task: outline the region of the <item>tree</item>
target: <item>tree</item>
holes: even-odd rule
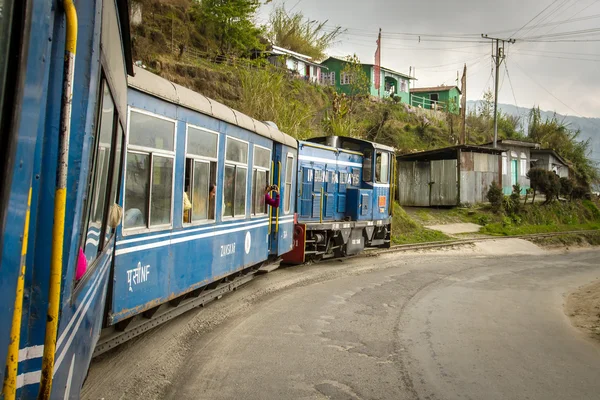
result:
[[[257,0],[202,0],[204,1],[194,3],[192,11],[195,16],[196,24],[201,31],[207,36],[212,37],[218,44],[219,52],[222,56],[228,54],[241,55],[249,54],[250,50],[264,48],[259,39],[262,30],[254,25],[252,19],[261,3]]]
[[[285,3],[273,9],[271,13],[269,19],[268,37],[275,45],[303,54],[307,55],[316,60],[322,60],[325,56],[325,50],[332,45],[335,41],[345,30],[338,26],[329,31],[325,31],[326,20],[322,22],[305,18],[303,13],[299,11],[290,14],[285,9]]]
[[[494,97],[491,89],[487,89],[484,94],[482,102],[480,103],[478,112],[484,119],[488,120],[493,118],[494,108]]]
[[[530,112],[528,134],[529,138],[535,142],[540,143],[542,147],[554,150],[564,158],[571,162],[573,166],[574,177],[576,184],[586,187],[595,182],[598,182],[600,175],[596,166],[588,157],[590,149],[590,141],[582,141],[578,140],[579,134],[579,130],[571,130],[563,121],[559,121],[555,113],[552,117],[542,120],[540,109],[534,107]]]
[[[543,193],[548,185],[548,178],[547,171],[541,168],[531,168],[527,173],[527,177],[530,181],[530,185],[533,190],[533,194],[532,203],[536,202],[535,201],[536,192],[541,192]]]
[[[574,185],[572,180],[568,178],[564,177],[560,177],[560,187],[561,185],[560,194],[564,196],[566,197],[564,198],[570,198]]]
[[[345,65],[341,72],[341,76],[348,76],[350,82],[348,86],[348,93],[351,99],[355,99],[357,97],[368,95],[370,84],[369,79],[363,68],[357,55],[355,54],[352,56],[347,56]]]
[[[501,210],[504,198],[501,186],[494,181],[493,181],[489,188],[486,196],[491,205],[494,212],[497,213]]]

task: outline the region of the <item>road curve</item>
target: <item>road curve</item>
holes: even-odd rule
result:
[[[583,252],[510,256],[453,253],[424,256],[389,255],[363,259],[364,264],[392,264],[363,274],[352,274],[283,291],[250,308],[243,314],[189,343],[185,359],[164,395],[171,399],[453,399],[600,399],[600,347],[573,328],[563,311],[564,296],[577,287],[600,277],[600,251]]]

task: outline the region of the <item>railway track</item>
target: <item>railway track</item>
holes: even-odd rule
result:
[[[135,317],[125,326],[110,327],[103,330],[92,357],[94,358],[147,331],[152,329],[192,309],[204,306],[212,301],[220,298],[225,294],[233,291],[252,280],[259,274],[269,272],[277,268],[271,265],[258,268],[249,268],[236,274],[235,276],[226,278],[216,283],[189,293],[181,298],[164,304],[152,310]],[[595,232],[588,230],[571,231],[512,236],[497,236],[468,239],[461,239],[417,244],[395,245],[388,249],[367,249],[360,256],[374,256],[387,253],[425,249],[440,248],[472,244],[478,242],[518,238],[527,239],[559,236],[569,234],[581,234]]]

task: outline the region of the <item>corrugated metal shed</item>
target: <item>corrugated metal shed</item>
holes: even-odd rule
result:
[[[500,171],[502,150],[485,147],[463,145],[398,156],[398,185],[400,204],[406,206],[454,206],[462,204],[471,204],[486,201],[485,196],[489,187],[494,180],[501,185],[501,178]]]

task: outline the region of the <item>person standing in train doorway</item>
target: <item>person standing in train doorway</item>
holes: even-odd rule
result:
[[[274,208],[278,208],[279,206],[280,200],[279,191],[277,185],[273,185],[271,186],[267,185],[265,189],[265,202],[269,205]],[[274,192],[274,198],[272,198],[269,194],[270,191]]]

